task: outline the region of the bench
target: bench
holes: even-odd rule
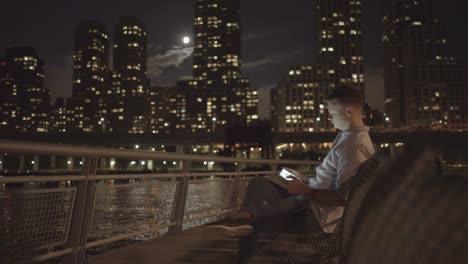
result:
[[[437,156],[432,150],[416,149],[404,153],[378,169],[369,171],[367,175],[358,173],[353,183],[341,223],[340,231],[333,237],[324,237],[320,238],[321,234],[306,234],[301,237],[282,234],[257,253],[248,263],[344,263],[348,264],[379,263],[468,263],[468,202],[468,178],[458,175],[442,176]],[[338,242],[335,248],[323,246],[332,242]]]
[[[376,153],[360,165],[350,183],[350,189],[341,220],[338,226],[339,231],[332,233],[317,232],[306,234],[293,234],[287,233],[281,234],[275,239],[266,245],[246,262],[251,264],[258,263],[316,263],[320,261],[338,256],[348,241],[350,230],[353,225],[355,217],[364,198],[371,185],[375,182],[376,178],[385,171],[387,156],[381,153]]]

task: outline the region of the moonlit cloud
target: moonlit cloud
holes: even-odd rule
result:
[[[278,63],[291,59],[295,57],[301,53],[301,51],[297,50],[289,52],[273,55],[268,57],[257,60],[247,62],[243,64],[244,69],[249,69],[256,68],[261,66],[265,66],[265,65]]]
[[[193,51],[193,47],[185,47],[185,48],[177,46],[173,46],[168,50],[163,53],[158,54],[148,57],[148,76],[152,79],[159,77],[164,72],[165,68],[172,67],[179,67],[184,61],[192,56]]]

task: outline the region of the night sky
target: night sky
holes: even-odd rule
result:
[[[1,3],[2,13],[0,17],[0,53],[4,54],[9,46],[33,46],[45,63],[46,79],[46,87],[51,89],[52,97],[71,97],[73,39],[75,30],[81,21],[93,19],[101,22],[106,28],[112,40],[115,22],[122,16],[136,16],[145,24],[148,35],[148,73],[152,81],[152,85],[175,85],[175,81],[182,78],[190,78],[192,61],[191,56],[193,49],[182,44],[182,37],[186,35],[191,37],[193,30],[193,0],[93,0],[52,1],[48,0],[16,0]],[[241,0],[242,42],[242,50],[243,74],[250,79],[252,87],[260,90],[259,114],[261,118],[268,117],[268,90],[276,84],[287,72],[288,64],[314,64],[317,42],[314,13],[314,1],[308,0],[281,1],[277,0]],[[363,4],[363,50],[366,78],[366,96],[371,107],[383,110],[383,50],[381,45],[383,6],[383,0],[361,0]],[[434,0],[434,13],[441,18],[442,23],[447,31],[449,54],[458,61],[466,63],[468,59],[468,30],[467,1]]]

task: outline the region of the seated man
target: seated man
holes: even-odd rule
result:
[[[223,225],[212,225],[207,227],[213,231],[235,236],[242,236],[251,234],[255,223],[268,217],[283,214],[290,214],[302,210],[307,207],[313,209],[314,215],[325,231],[330,222],[336,219],[336,215],[340,216],[347,192],[349,180],[361,163],[370,157],[375,151],[368,133],[369,128],[364,126],[362,116],[363,99],[360,90],[351,86],[340,86],[327,97],[328,113],[328,118],[336,129],[340,130],[333,143],[332,147],[320,165],[316,167],[316,177],[299,179],[295,178],[288,182],[286,190],[266,179],[261,177],[254,178],[248,185],[245,197],[238,215]]]

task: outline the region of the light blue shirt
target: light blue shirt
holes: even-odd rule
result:
[[[368,159],[375,151],[369,135],[369,127],[365,126],[363,127],[347,129],[339,132],[333,143],[332,147],[320,165],[316,167],[316,176],[309,178],[309,186],[318,189],[325,189],[336,190],[341,193],[341,187],[347,183],[353,175],[361,163]]]

